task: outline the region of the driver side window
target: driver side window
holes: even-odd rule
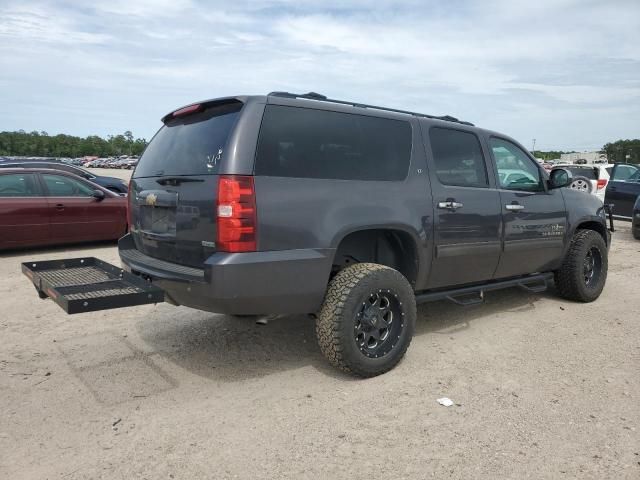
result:
[[[42,177],[48,191],[48,196],[57,197],[91,197],[93,194],[93,190],[88,186],[72,178],[60,175],[43,174]]]
[[[498,174],[499,185],[501,189],[535,192],[544,190],[540,170],[523,150],[509,141],[493,137],[489,139],[496,165]]]
[[[636,181],[640,180],[640,168],[634,165],[628,165],[620,164],[622,165],[617,165],[612,173],[613,175],[611,179],[613,181]]]

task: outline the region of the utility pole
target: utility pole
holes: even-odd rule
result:
[[[534,157],[535,159],[535,146],[536,140],[535,137],[532,141],[533,145],[532,146],[532,154]]]

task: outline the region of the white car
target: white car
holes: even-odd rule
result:
[[[610,178],[607,168],[608,164],[586,165],[575,165],[557,165],[553,168],[562,168],[569,171],[572,175],[573,179],[571,184],[567,187],[575,190],[594,195],[604,203],[606,188]]]

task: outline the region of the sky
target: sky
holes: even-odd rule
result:
[[[535,137],[536,150],[593,150],[612,140],[640,137],[640,0],[539,0],[431,1],[243,0],[227,1],[169,0],[115,0],[75,1],[0,0],[0,131],[33,130],[84,136],[94,134],[105,136],[131,130],[136,137],[150,138],[161,125],[160,118],[177,107],[199,100],[231,95],[265,94],[271,91],[318,92],[329,97],[441,115],[448,114],[509,135],[531,148]]]

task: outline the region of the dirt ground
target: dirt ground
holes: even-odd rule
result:
[[[315,342],[313,321],[305,316],[286,316],[265,325],[163,304],[69,316],[49,300],[39,300],[29,280],[20,273],[20,261],[91,256],[118,263],[115,244],[39,250],[1,255],[0,265],[0,478],[15,479],[232,479],[450,478],[471,479],[639,479],[640,475],[640,244],[631,237],[628,225],[618,222],[619,230],[614,236],[607,286],[601,298],[593,304],[570,303],[557,298],[552,290],[540,295],[514,289],[486,294],[486,304],[466,309],[442,302],[420,306],[416,335],[404,361],[390,373],[368,380],[354,380],[331,369],[322,357]],[[447,408],[435,402],[442,396],[450,397],[456,404]]]

